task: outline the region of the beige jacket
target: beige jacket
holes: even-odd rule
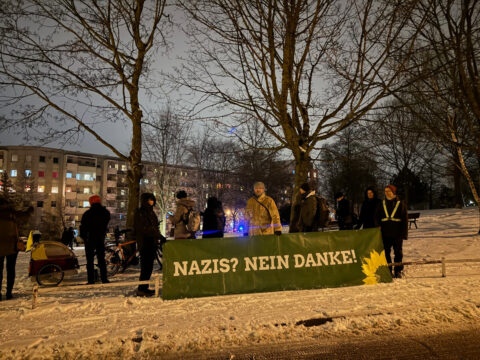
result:
[[[260,235],[273,235],[275,231],[281,231],[282,229],[279,213],[274,200],[270,197],[264,194],[262,194],[258,199],[253,195],[247,202],[245,217],[246,224],[249,236]]]
[[[179,239],[194,238],[195,234],[187,231],[185,221],[187,221],[186,216],[187,212],[195,206],[195,201],[188,198],[184,198],[177,201],[177,208],[175,213],[172,219],[172,223],[175,228],[174,231],[174,239]]]

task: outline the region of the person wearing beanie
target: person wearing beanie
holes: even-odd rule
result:
[[[156,203],[156,197],[151,193],[142,193],[140,201],[140,207],[136,209],[134,219],[134,233],[140,255],[140,265],[141,269],[140,276],[140,281],[149,280],[152,274],[155,257],[155,253],[157,245],[161,238],[158,218],[153,209]],[[137,292],[137,296],[145,297],[152,296],[155,292],[149,289],[148,284],[142,284],[138,286]]]
[[[96,255],[102,283],[108,283],[105,258],[105,238],[109,221],[110,221],[110,213],[105,207],[101,205],[101,199],[99,195],[94,195],[89,198],[90,207],[82,216],[80,228],[80,237],[84,240],[87,265],[87,272],[88,284],[95,284],[94,256]]]
[[[356,226],[356,229],[360,229],[363,225],[363,229],[378,227],[375,220],[375,215],[378,207],[381,202],[378,198],[375,189],[372,187],[368,187],[365,191],[365,198],[362,204],[359,217],[359,220]]]
[[[274,200],[265,194],[265,186],[263,182],[256,182],[254,185],[254,194],[247,202],[245,213],[246,231],[248,228],[248,233],[244,233],[245,236],[266,235],[281,235],[282,227],[278,210]]]
[[[299,220],[298,218],[297,228],[299,232],[314,232],[318,230],[318,224],[316,224],[315,218],[317,207],[317,199],[315,195],[315,192],[308,183],[305,183],[300,186],[300,190],[301,198]]]
[[[402,262],[403,258],[403,240],[408,239],[408,213],[406,204],[397,197],[396,193],[397,189],[394,185],[389,185],[384,188],[385,198],[379,205],[377,208],[376,223],[380,226],[382,234],[382,238],[384,246],[387,263],[392,263],[391,252],[393,247],[394,257],[393,262],[398,263]],[[393,275],[396,279],[403,277],[403,265],[395,265]],[[392,272],[392,267],[390,266],[390,272]]]
[[[337,201],[336,216],[337,222],[340,230],[352,230],[354,225],[354,219],[353,210],[351,204],[349,200],[345,198],[344,194],[341,192],[337,192],[335,195],[336,203]]]

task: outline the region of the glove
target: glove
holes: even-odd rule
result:
[[[282,232],[280,231],[275,231],[274,234],[277,235],[282,235]]]

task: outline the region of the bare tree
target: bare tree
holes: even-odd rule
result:
[[[187,25],[192,40],[192,52],[189,63],[180,69],[177,82],[203,94],[209,106],[217,106],[222,111],[217,119],[221,124],[238,128],[250,121],[260,122],[277,142],[276,149],[287,148],[295,159],[295,194],[306,179],[311,165],[310,157],[318,142],[329,138],[364,116],[393,88],[407,60],[400,57],[400,49],[410,49],[418,31],[403,32],[417,1],[401,2],[355,0],[338,2],[333,0],[249,1],[206,0],[193,2],[179,0],[180,4],[193,21]]]
[[[175,191],[180,187],[182,180],[182,176],[180,167],[185,168],[188,142],[191,135],[191,122],[186,121],[181,119],[178,115],[174,114],[172,109],[169,105],[165,110],[152,114],[147,122],[151,129],[145,134],[143,139],[144,145],[144,159],[154,163],[151,167],[151,174],[147,174],[149,183],[144,185],[146,190],[150,191],[156,194],[157,204],[160,210],[160,218],[164,220],[167,213],[173,206],[175,199]],[[165,234],[165,220],[161,225]]]
[[[474,154],[480,160],[480,83],[479,79],[480,45],[480,3],[471,0],[457,1],[432,1],[421,1],[420,13],[427,19],[426,25],[422,24],[422,30],[414,57],[410,57],[411,76],[404,79],[405,87],[404,92],[398,92],[394,95],[425,123],[431,135],[437,140],[438,146],[446,151],[467,180],[476,203],[480,204],[479,190],[466,160],[468,153]]]
[[[128,172],[129,198],[127,216],[127,227],[132,225],[134,211],[138,204],[139,184],[142,173],[142,109],[141,102],[146,93],[145,88],[149,80],[146,76],[149,72],[155,50],[159,44],[165,45],[164,28],[166,18],[164,13],[166,1],[86,0],[27,0],[23,1],[3,1],[0,16],[0,81],[4,90],[2,98],[4,108],[13,109],[12,117],[4,115],[1,119],[3,129],[14,127],[19,128],[27,136],[42,126],[47,128],[47,135],[51,137],[75,138],[81,132],[88,133],[131,166]],[[97,125],[103,122],[118,123],[123,130],[128,123],[132,131],[130,148],[126,154],[108,140],[110,134],[101,133]]]

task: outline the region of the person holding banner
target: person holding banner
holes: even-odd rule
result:
[[[307,183],[301,184],[300,190],[301,198],[300,211],[297,228],[299,232],[314,232],[318,230],[318,224],[316,224],[315,217],[317,210],[317,205],[319,206],[321,204],[317,204],[317,199],[315,195],[315,190],[312,190],[310,185]]]
[[[392,247],[394,252],[394,263],[400,263],[403,259],[403,240],[408,239],[408,216],[407,207],[404,201],[401,201],[396,194],[397,188],[393,185],[389,185],[384,188],[385,196],[385,200],[382,201],[377,209],[376,222],[380,225],[387,263],[392,263],[391,254]],[[398,278],[403,277],[403,265],[395,265],[393,277]],[[390,266],[390,272],[392,272],[392,267]]]
[[[274,200],[265,194],[265,185],[261,182],[256,182],[254,185],[254,195],[247,202],[245,214],[246,229],[248,229],[248,233],[243,234],[246,236],[265,235],[281,235],[282,227],[278,210]]]

